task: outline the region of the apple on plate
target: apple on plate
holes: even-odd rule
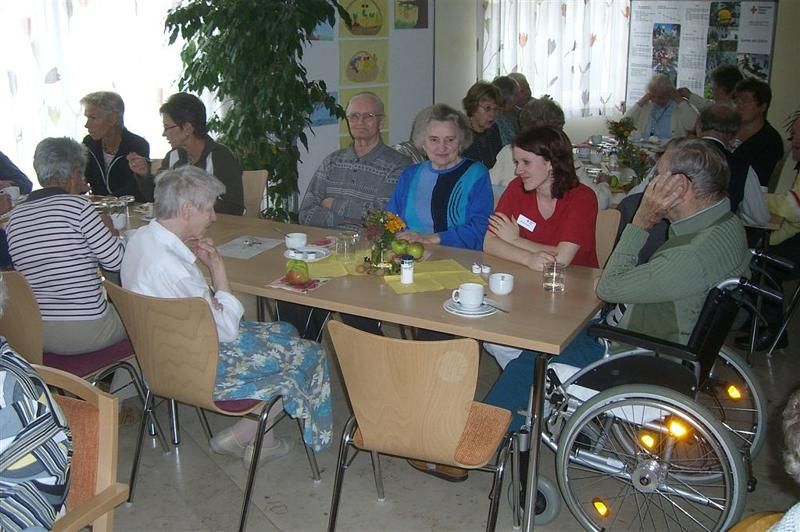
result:
[[[285,278],[287,283],[294,286],[302,286],[308,283],[310,279],[307,263],[301,260],[292,259],[287,262]]]

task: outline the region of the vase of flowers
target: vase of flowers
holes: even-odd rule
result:
[[[631,169],[634,173],[633,182],[634,185],[638,184],[646,175],[655,163],[647,151],[639,147],[634,143],[624,143],[619,146],[617,150],[618,159],[621,164]]]
[[[635,129],[632,118],[624,117],[617,121],[611,120],[607,120],[607,125],[609,133],[617,139],[618,144],[623,145],[627,143],[629,137]]]
[[[373,268],[391,269],[392,265],[391,259],[389,259],[392,241],[396,239],[396,234],[403,230],[406,226],[402,219],[395,214],[384,210],[375,209],[368,212],[364,219],[363,227],[364,226],[367,240],[371,242],[371,248],[370,261]]]

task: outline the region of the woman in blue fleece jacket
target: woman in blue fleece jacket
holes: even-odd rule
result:
[[[493,197],[488,170],[482,163],[465,158],[460,154],[470,145],[472,135],[466,117],[460,112],[444,104],[436,104],[421,111],[414,123],[419,122],[423,127],[415,128],[413,143],[425,151],[429,160],[409,167],[402,173],[386,209],[400,216],[408,226],[408,230],[398,236],[412,241],[481,250],[488,223],[488,218],[493,209]]]

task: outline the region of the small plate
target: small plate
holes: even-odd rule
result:
[[[310,245],[295,249],[287,249],[284,253],[284,257],[291,259],[302,260],[308,262],[315,262],[324,259],[331,255],[331,251],[330,250],[320,246]]]
[[[489,305],[495,303],[493,301],[487,298],[484,299],[484,303],[479,307],[475,309],[467,309],[451,298],[443,303],[444,310],[452,314],[464,317],[485,317],[496,313],[497,309]]]

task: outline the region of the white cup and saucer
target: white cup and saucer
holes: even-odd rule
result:
[[[483,285],[478,283],[463,283],[452,293],[452,297],[443,303],[443,307],[447,312],[464,317],[482,317],[494,314],[497,310],[485,297]]]

